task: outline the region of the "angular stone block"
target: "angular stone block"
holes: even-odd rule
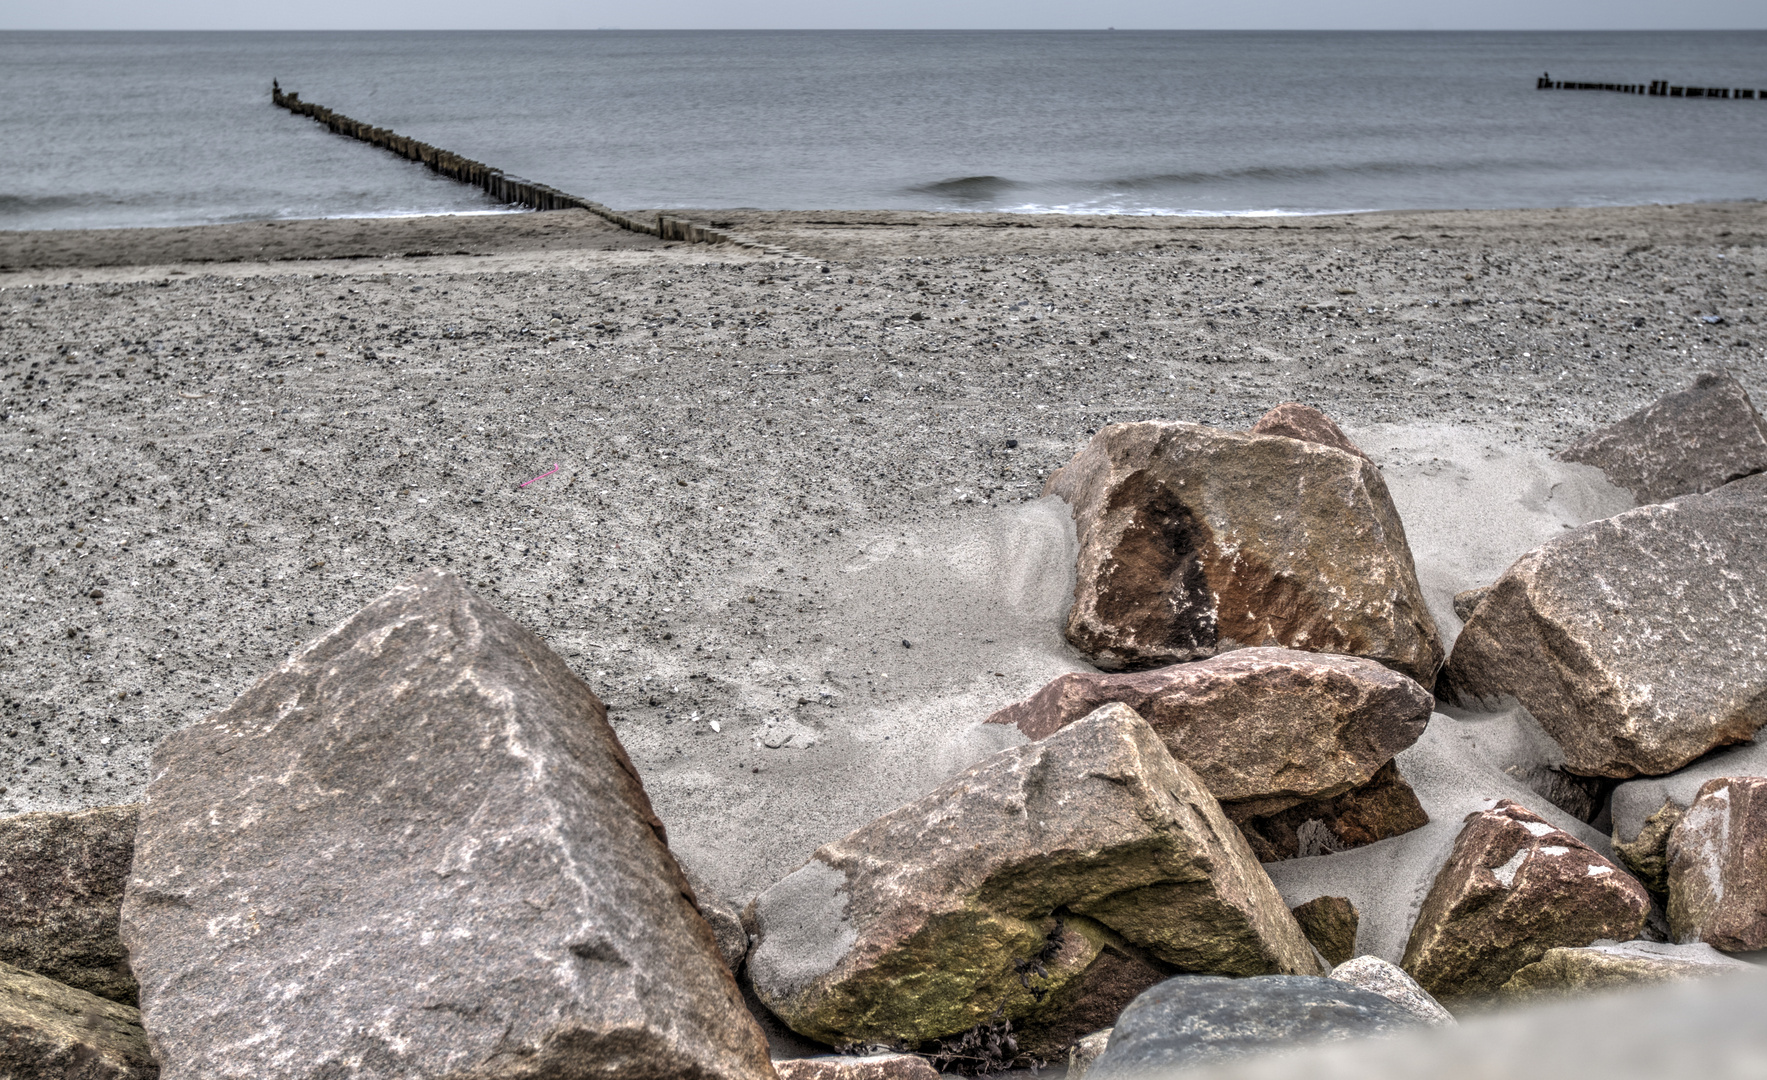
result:
[[[770,1080],[767,1049],[673,858],[641,784],[594,694],[539,640],[443,571],[415,575],[279,666],[217,715],[171,736],[157,749],[123,910],[123,932],[140,982],[144,1021],[167,1079],[446,1076]]]
[[[1602,939],[1629,940],[1637,936],[1649,910],[1649,898],[1643,886],[1581,842],[1517,804],[1504,800],[1487,810],[1469,814],[1450,855],[1431,886],[1414,923],[1401,966],[1427,991],[1447,1005],[1492,994],[1520,968],[1540,959],[1551,947],[1580,947]]]
[[[1688,494],[1705,493],[1741,478],[1767,470],[1767,427],[1742,386],[1723,371],[1701,374],[1690,388],[1668,395],[1633,414],[1582,439],[1558,454],[1559,459],[1599,467],[1616,486],[1629,490],[1640,503],[1657,503]]]
[[[1668,920],[1676,941],[1704,942],[1729,953],[1767,949],[1767,777],[1714,778],[1701,787],[1697,797],[1673,829],[1667,846]]]
[[[0,820],[0,960],[84,991],[128,1005],[137,1004],[137,987],[119,931],[120,909],[133,855],[139,807],[130,805],[65,812],[27,813]]]
[[[153,1080],[160,1075],[135,1009],[0,962],[0,1077],[16,1080]]]
[[[1446,700],[1474,707],[1517,699],[1564,750],[1566,770],[1586,776],[1617,778],[1670,773],[1717,747],[1745,742],[1767,721],[1767,652],[1758,643],[1767,636],[1767,476],[1756,476],[1705,494],[1640,508],[1576,528],[1523,556],[1503,574],[1460,633],[1438,690]]]
[[[1378,469],[1355,453],[1292,438],[1221,431],[1193,424],[1146,422],[1108,425],[1044,487],[1070,504],[1080,544],[1074,602],[1065,627],[1068,640],[1102,669],[1136,669],[1197,660],[1243,646],[1269,646],[1368,657],[1431,686],[1442,659],[1442,643],[1419,586],[1402,524]]]
[[[1146,722],[1124,705],[1112,704],[1044,739],[995,754],[926,796],[817,851],[808,863],[761,894],[750,910],[757,937],[747,967],[759,999],[797,1032],[831,1044],[917,1045],[1004,1022],[1023,1040],[1062,1023],[1079,987],[1097,987],[1095,965],[1141,956],[1153,966],[1244,974],[1319,971],[1316,959],[1273,885],[1195,774],[1174,760]]]

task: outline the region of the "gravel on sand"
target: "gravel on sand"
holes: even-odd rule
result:
[[[418,567],[452,569],[546,639],[604,697],[684,860],[728,897],[745,899],[826,842],[913,798],[1008,736],[975,723],[1080,663],[1058,636],[1071,585],[1072,529],[1061,504],[1037,499],[1044,480],[1105,423],[1161,417],[1243,428],[1283,400],[1322,407],[1388,471],[1446,634],[1445,598],[1567,523],[1624,507],[1547,452],[1719,366],[1758,392],[1767,386],[1762,203],[1699,206],[1233,219],[712,212],[702,218],[801,253],[799,260],[631,236],[579,212],[0,235],[0,713],[0,814],[122,802],[140,796],[152,747],[168,732],[222,706],[278,661]]]

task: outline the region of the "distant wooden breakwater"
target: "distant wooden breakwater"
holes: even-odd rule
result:
[[[1537,89],[1595,90],[1663,97],[1730,99],[1747,100],[1767,100],[1767,89],[1711,87],[1697,87],[1673,85],[1664,80],[1655,80],[1647,84],[1625,84],[1560,81],[1551,79],[1549,73],[1537,78]]]
[[[272,80],[272,104],[324,124],[335,133],[360,140],[424,165],[440,175],[481,188],[494,199],[545,211],[582,208],[626,230],[657,236],[663,240],[713,244],[731,244],[785,257],[793,257],[792,251],[671,215],[657,214],[654,218],[629,215],[595,202],[505,173],[490,166],[386,129],[365,124],[319,105],[301,100],[298,92],[283,92],[277,80]]]

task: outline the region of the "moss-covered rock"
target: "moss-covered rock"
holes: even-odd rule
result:
[[[1636,836],[1629,841],[1624,840],[1617,825],[1612,836],[1612,848],[1623,865],[1651,892],[1665,898],[1668,892],[1668,840],[1675,826],[1680,822],[1686,809],[1665,798],[1663,805],[1646,820]]]
[[[1072,1024],[1079,1009],[1092,1030],[1100,1027],[1101,1001],[1130,998],[1157,977],[1179,969],[1225,974],[1316,973],[1320,969],[1299,927],[1241,836],[1193,772],[1173,759],[1155,732],[1130,708],[1114,703],[1045,739],[996,754],[924,797],[817,851],[808,863],[758,896],[750,914],[757,936],[748,967],[758,997],[796,1032],[833,1044],[919,1045],[1000,1021],[1010,1023],[1026,1045]]]
[[[1539,960],[1520,969],[1499,989],[1499,996],[1508,1000],[1523,1001],[1566,998],[1584,994],[1666,982],[1730,974],[1753,970],[1751,965],[1732,959],[1705,944],[1677,945],[1648,942],[1631,942],[1576,948],[1552,948]]]
[[[83,1080],[154,1080],[159,1074],[136,1008],[109,1000],[0,962],[0,1077],[21,1078],[79,1077]]]

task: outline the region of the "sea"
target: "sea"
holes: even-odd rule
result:
[[[311,101],[569,192],[622,208],[872,209],[1218,215],[1672,203],[1767,198],[1767,100],[1699,100],[1536,89],[1536,79],[1767,88],[1767,32],[833,32],[603,32],[0,32],[0,229],[162,226],[293,218],[510,212],[481,193],[271,106],[271,79]]]

